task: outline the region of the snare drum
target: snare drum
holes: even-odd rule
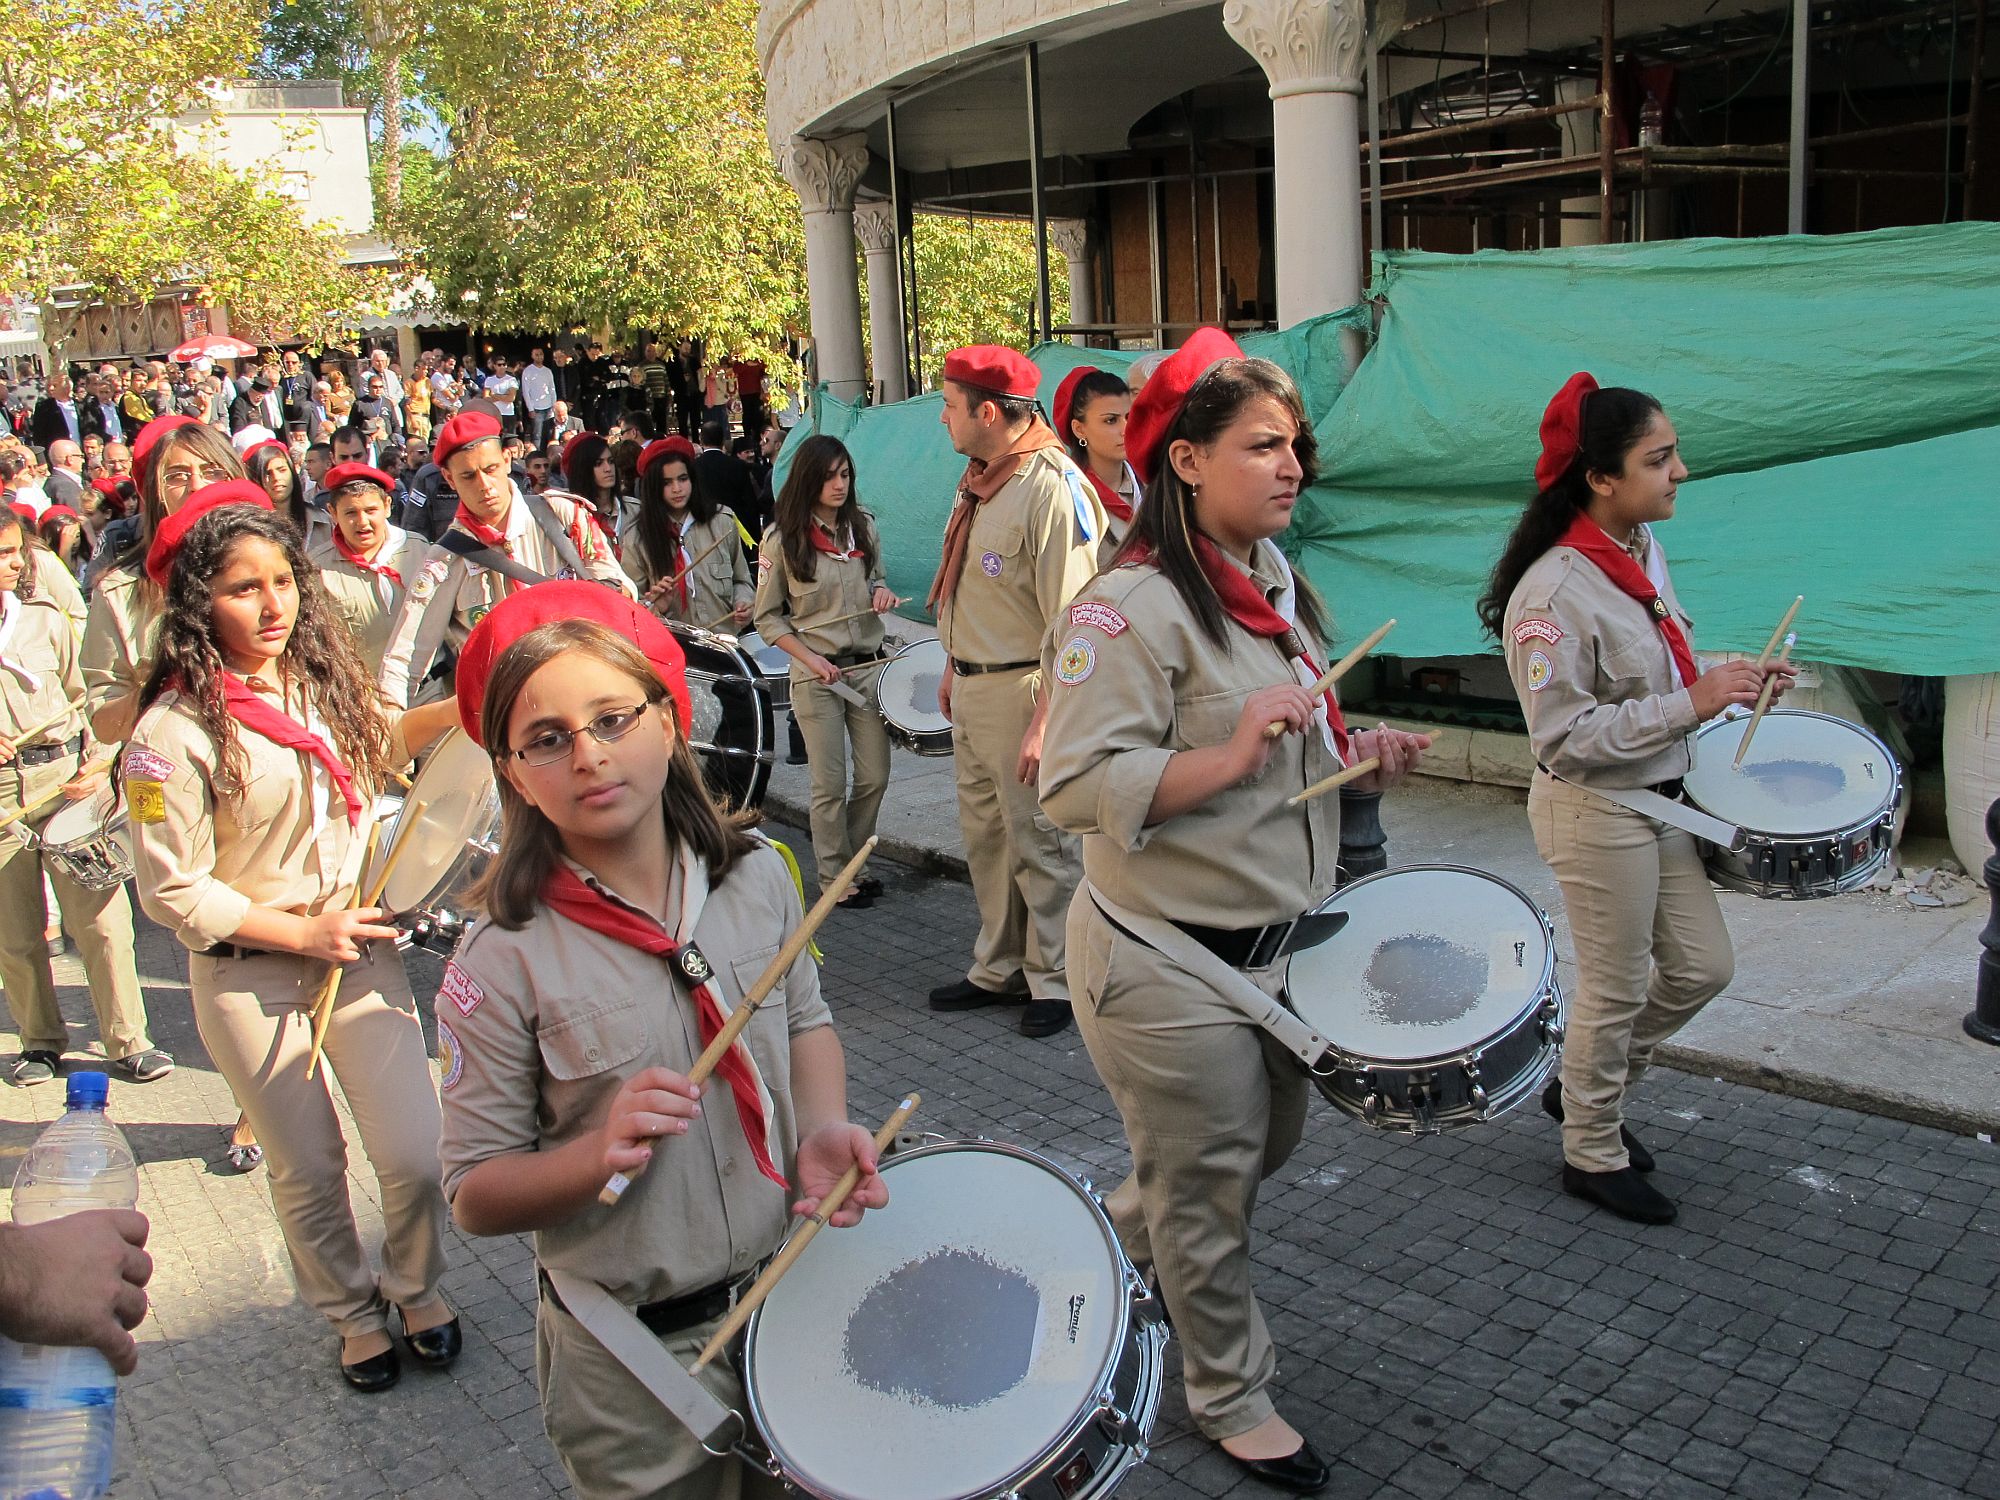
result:
[[[23,842],[38,849],[42,857],[81,888],[94,892],[110,890],[133,875],[127,819],[115,782],[109,781],[89,797],[66,802]]]
[[[938,690],[949,661],[940,641],[930,639],[911,643],[895,653],[876,675],[876,702],[893,742],[920,756],[937,757],[952,755],[951,722],[938,707]]]
[[[1441,865],[1396,868],[1346,885],[1315,910],[1347,912],[1350,920],[1333,938],[1292,955],[1287,994],[1293,1009],[1331,1045],[1311,1071],[1320,1090],[1333,1105],[1373,1126],[1425,1134],[1490,1120],[1541,1089],[1559,1060],[1566,1005],[1555,975],[1553,924],[1539,907],[1511,884],[1482,870]]]
[[[1881,740],[1861,726],[1813,711],[1779,710],[1765,715],[1740,770],[1733,764],[1748,718],[1716,720],[1698,731],[1694,766],[1683,781],[1687,802],[1746,831],[1746,846],[1735,852],[1702,842],[1710,876],[1721,885],[1760,896],[1805,899],[1835,895],[1867,883],[1889,858],[1901,793],[1901,771],[1893,754]]]
[[[699,758],[711,789],[734,810],[762,806],[771,771],[774,737],[772,698],[767,678],[735,638],[705,631],[677,622],[667,623],[687,657],[686,676],[693,710],[688,742]]]
[[[790,675],[791,659],[783,650],[763,642],[756,630],[747,630],[736,637],[737,645],[754,663],[769,693],[774,714],[790,708]]]
[[[743,1351],[744,1385],[751,1419],[768,1450],[771,1473],[802,1493],[826,1500],[968,1500],[1024,1496],[1087,1500],[1107,1495],[1144,1458],[1160,1398],[1166,1328],[1092,1192],[1041,1155],[1007,1145],[948,1143],[883,1158],[892,1202],[853,1228],[821,1234],[752,1316]]]
[[[462,898],[496,852],[500,821],[499,797],[490,756],[459,727],[453,727],[427,756],[405,799],[385,815],[386,800],[377,803],[377,816],[384,819],[374,858],[363,877],[363,891],[371,888],[390,851],[398,846],[407,812],[421,802],[425,807],[384,889],[381,906],[408,926],[412,942],[435,951],[452,952],[467,921]]]

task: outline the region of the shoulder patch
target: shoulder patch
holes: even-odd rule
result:
[[[1512,638],[1517,643],[1525,643],[1531,639],[1539,639],[1552,645],[1564,638],[1564,632],[1553,621],[1539,617],[1529,617],[1521,620],[1513,629]]]
[[[447,1092],[453,1089],[462,1077],[464,1059],[461,1043],[445,1020],[439,1019],[437,1023],[437,1057],[441,1078],[441,1090]]]
[[[426,564],[409,585],[409,596],[420,602],[429,599],[449,572],[451,563],[444,559],[437,559]]]
[[[1538,649],[1530,653],[1527,663],[1527,674],[1528,684],[1531,692],[1538,692],[1544,689],[1552,679],[1553,668],[1550,657],[1544,652]]]
[[[1115,637],[1129,628],[1129,622],[1118,610],[1108,604],[1092,601],[1084,601],[1071,604],[1069,611],[1070,623],[1075,626],[1096,628],[1109,637]]]
[[[159,824],[165,821],[164,786],[158,781],[128,778],[124,782],[128,816],[132,822],[142,824]]]
[[[121,772],[127,778],[159,783],[163,783],[174,775],[178,768],[171,760],[147,746],[128,746],[120,759]]]
[[[1058,655],[1055,674],[1058,681],[1066,685],[1077,685],[1090,677],[1095,665],[1095,647],[1086,639],[1079,636],[1071,639],[1064,645]]]
[[[757,564],[759,574],[769,574],[775,566],[775,557],[768,547],[759,549]]]
[[[454,960],[447,964],[438,993],[441,999],[449,998],[462,1015],[470,1015],[485,998],[483,990]]]

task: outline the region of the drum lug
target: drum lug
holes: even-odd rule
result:
[[[1099,1429],[1108,1440],[1121,1446],[1132,1447],[1143,1443],[1145,1434],[1136,1421],[1128,1414],[1117,1407],[1109,1389],[1100,1393],[1100,1409],[1096,1419]]]
[[[1362,1104],[1362,1114],[1364,1122],[1372,1126],[1378,1122],[1386,1101],[1380,1092],[1371,1087],[1370,1091],[1364,1098]]]
[[[1482,1086],[1479,1064],[1484,1051],[1476,1051],[1461,1065],[1469,1090],[1469,1101],[1482,1120],[1488,1118],[1490,1111],[1489,1096]]]
[[[499,850],[499,843],[497,839],[467,839],[467,847],[476,854],[489,859],[497,857]]]

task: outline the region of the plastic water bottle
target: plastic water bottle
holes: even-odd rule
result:
[[[25,1345],[0,1337],[0,1500],[96,1500],[110,1489],[116,1410],[116,1374],[97,1349]],[[135,1207],[138,1193],[136,1160],[122,1132],[105,1115],[109,1079],[101,1072],[77,1072],[68,1077],[65,1115],[45,1129],[23,1158],[13,1183],[13,1221],[33,1225],[82,1210]]]

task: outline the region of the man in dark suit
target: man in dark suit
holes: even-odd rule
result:
[[[83,393],[77,397],[76,406],[79,425],[84,435],[94,433],[106,443],[125,440],[126,436],[117,415],[115,405],[117,394],[114,381],[108,382],[104,375],[86,375]]]
[[[278,388],[281,400],[283,418],[286,425],[309,423],[312,417],[314,375],[304,367],[299,351],[286,350],[282,356],[282,372]]]
[[[770,518],[770,513],[761,503],[754,478],[747,465],[722,449],[728,438],[728,426],[722,419],[709,419],[700,424],[700,444],[695,461],[696,474],[704,494],[711,500],[732,509],[752,538],[761,538]]]
[[[36,403],[30,419],[29,440],[32,445],[46,449],[59,439],[80,444],[84,432],[79,405],[67,372],[59,370],[49,376],[47,394]]]
[[[285,425],[281,406],[272,381],[261,370],[254,378],[249,389],[237,397],[230,409],[230,428],[233,433],[252,425],[262,425],[274,433],[283,432]]]

